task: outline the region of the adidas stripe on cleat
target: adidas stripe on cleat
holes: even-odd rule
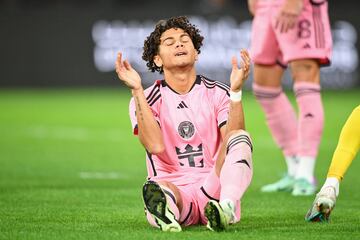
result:
[[[169,207],[167,201],[165,193],[157,183],[153,181],[147,181],[143,187],[143,199],[147,210],[152,216],[159,227],[162,231],[179,232],[182,230],[180,225],[175,218],[175,216]]]

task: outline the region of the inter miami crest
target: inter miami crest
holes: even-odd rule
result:
[[[178,132],[181,137],[185,139],[187,139],[191,138],[194,134],[194,130],[195,130],[194,126],[191,122],[187,121],[184,121],[180,123],[178,127]]]

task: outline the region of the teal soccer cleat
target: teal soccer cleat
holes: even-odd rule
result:
[[[295,179],[287,174],[285,176],[278,181],[274,183],[263,186],[261,189],[262,192],[271,192],[288,191],[288,192],[292,191],[295,183]]]
[[[305,217],[305,220],[309,222],[328,222],[330,217],[331,211],[334,209],[336,201],[336,195],[335,188],[333,187],[327,187],[323,189],[322,189],[317,195],[311,207]]]
[[[309,182],[307,179],[301,178],[295,180],[294,187],[292,193],[293,196],[307,196],[315,194],[316,190],[316,184],[314,183]]]

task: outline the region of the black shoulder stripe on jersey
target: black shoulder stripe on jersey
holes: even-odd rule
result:
[[[148,104],[149,103],[153,101],[153,99],[160,95],[161,95],[159,88],[157,91],[156,89],[156,91],[152,96],[151,98],[147,99]]]
[[[156,84],[152,89],[150,93],[146,98],[146,100],[148,100],[153,97],[154,94],[157,94],[155,93],[161,90],[159,90],[160,88],[160,86]],[[156,89],[156,92],[155,91]]]
[[[208,79],[202,76],[201,75],[201,79],[203,82],[208,84],[211,85],[215,84],[215,81],[213,80]]]
[[[230,87],[224,83],[219,81],[216,81],[215,84],[220,85],[230,90]]]
[[[209,84],[205,82],[203,82],[206,87],[211,89],[212,88],[213,88],[217,85],[213,84]]]
[[[202,76],[201,79],[202,79],[205,86],[210,89],[215,87],[216,86],[224,90],[228,96],[230,96],[229,92],[230,88],[229,86],[223,83],[218,81],[210,80]]]
[[[226,84],[220,81],[211,80],[204,77],[202,77],[202,79],[206,84],[211,85],[220,85],[226,88],[230,89],[230,87]]]
[[[216,85],[217,86],[225,91],[228,96],[230,96],[229,90],[226,88],[222,86]]]
[[[215,87],[216,86],[215,83],[209,83],[205,81],[203,81],[203,82],[205,86],[206,87],[210,89]]]
[[[159,99],[160,99],[161,95],[160,93],[153,101],[148,104],[151,106]]]

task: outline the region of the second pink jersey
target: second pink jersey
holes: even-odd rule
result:
[[[214,165],[216,159],[220,148],[221,140],[220,127],[227,123],[229,108],[229,88],[226,84],[216,81],[210,80],[202,76],[197,76],[195,83],[191,90],[186,94],[182,95],[177,93],[168,86],[165,80],[158,80],[151,86],[145,90],[145,96],[156,120],[159,124],[161,129],[165,146],[165,152],[158,155],[147,153],[147,165],[148,177],[164,177],[168,175],[183,175],[190,172],[196,174],[208,173]],[[136,110],[133,97],[129,105],[130,117],[135,135],[138,131],[137,126]]]

